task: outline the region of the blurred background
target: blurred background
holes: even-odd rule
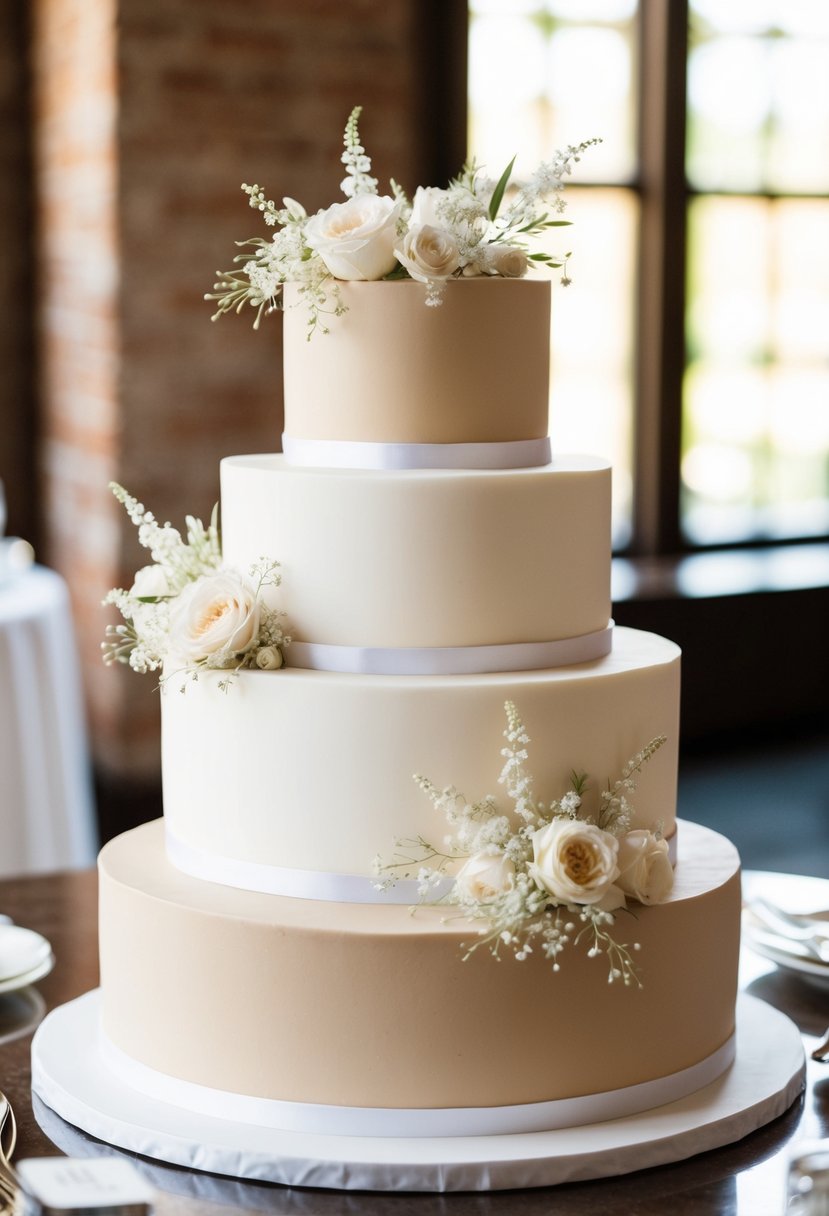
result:
[[[518,176],[566,144],[601,135],[568,186],[570,229],[559,230],[554,248],[573,252],[571,287],[554,289],[551,430],[554,449],[600,453],[614,461],[614,618],[673,637],[684,648],[682,813],[728,831],[753,866],[829,874],[829,642],[829,5],[820,0],[244,0],[5,0],[0,12],[0,476],[5,486],[9,533],[26,538],[70,589],[100,834],[104,837],[160,812],[158,695],[154,679],[102,666],[103,595],[144,564],[133,530],[106,489],[116,479],[176,526],[187,512],[206,518],[218,496],[218,460],[228,453],[277,450],[281,431],[281,327],[275,318],[254,334],[247,316],[212,325],[204,295],[242,237],[265,234],[238,186],[257,181],[272,198],[297,197],[310,212],[337,199],[342,127],[353,104],[364,105],[360,131],[381,183],[445,185],[470,152],[496,176],[516,152]]]

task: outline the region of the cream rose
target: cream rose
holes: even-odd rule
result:
[[[333,205],[311,217],[305,227],[305,238],[308,245],[318,253],[326,267],[335,278],[343,280],[380,280],[394,268],[396,261],[394,249],[399,206],[391,197],[363,194]]]
[[[449,233],[442,229],[427,224],[416,227],[410,227],[402,239],[394,246],[397,259],[414,279],[424,283],[445,279],[453,275],[459,266],[460,256],[457,246]]]
[[[528,267],[528,258],[526,252],[517,246],[503,245],[505,246],[493,245],[491,249],[491,265],[496,274],[508,278],[517,278],[522,277],[526,274]]]
[[[530,867],[533,878],[555,899],[564,903],[618,905],[624,898],[617,899],[614,884],[619,872],[617,862],[618,842],[615,837],[593,825],[570,819],[559,818],[534,833],[532,838],[534,859]]]
[[[455,889],[463,900],[487,902],[506,891],[513,881],[515,870],[514,863],[502,854],[477,853],[468,858],[457,874],[455,880]]]
[[[646,905],[659,903],[665,900],[672,889],[674,880],[673,868],[670,861],[667,841],[657,837],[649,831],[636,829],[627,833],[619,842],[618,864],[619,870],[618,885],[628,895]]]
[[[187,586],[173,603],[170,624],[170,648],[178,657],[191,662],[203,661],[221,653],[237,655],[246,652],[254,645],[258,637],[260,611],[256,594],[247,581],[229,570],[203,576]]]

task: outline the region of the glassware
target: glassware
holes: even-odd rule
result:
[[[786,1198],[786,1216],[829,1216],[829,1140],[797,1143],[790,1153]]]

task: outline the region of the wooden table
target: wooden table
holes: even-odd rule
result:
[[[548,1190],[483,1194],[446,1195],[369,1194],[286,1189],[217,1178],[139,1159],[138,1167],[157,1188],[156,1216],[217,1216],[230,1212],[264,1212],[298,1216],[435,1216],[606,1216],[781,1216],[787,1155],[794,1141],[829,1137],[829,1066],[810,1062],[806,1097],[776,1121],[738,1143],[677,1164],[611,1180],[568,1185]],[[0,909],[21,924],[42,932],[53,944],[58,960],[55,971],[38,985],[50,1009],[97,986],[96,877],[92,871],[0,881]],[[33,1111],[30,1089],[29,1036],[0,1044],[0,1086],[12,1102],[20,1128],[17,1157],[55,1155],[55,1142],[62,1151],[78,1156],[116,1151],[96,1144],[46,1110]],[[773,965],[746,954],[743,981],[749,991],[787,1013],[800,1028],[808,1051],[817,1044],[829,1023],[829,985],[818,986],[778,971]],[[36,1116],[50,1119],[54,1142],[42,1131]]]

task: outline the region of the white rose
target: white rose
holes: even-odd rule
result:
[[[524,250],[516,246],[504,245],[505,246],[493,245],[491,249],[491,264],[495,273],[503,277],[512,278],[524,277],[528,268],[528,257]]]
[[[171,594],[166,574],[160,566],[154,564],[145,566],[136,572],[130,594],[137,598],[159,598]]]
[[[667,841],[659,838],[649,831],[637,829],[629,832],[620,839],[618,859],[619,871],[618,884],[625,893],[644,904],[656,904],[665,900],[672,889],[674,880],[673,868],[670,861]]]
[[[574,820],[559,818],[534,833],[532,839],[534,860],[531,866],[531,872],[536,881],[555,899],[563,903],[602,904],[606,907],[617,906],[624,898],[617,899],[614,884],[619,872],[617,862],[618,842],[615,837],[593,825]]]
[[[283,658],[279,648],[272,646],[266,646],[257,651],[256,656],[256,663],[257,667],[263,670],[277,670],[281,668],[283,664]]]
[[[246,652],[257,640],[259,629],[259,605],[255,592],[248,582],[233,572],[226,571],[202,577],[187,586],[173,603],[170,624],[170,648],[178,657],[195,663],[220,653],[239,654]]]
[[[429,225],[424,225],[417,227],[411,227],[395,247],[395,253],[398,260],[413,278],[424,283],[448,278],[458,269],[460,260],[459,251],[451,235],[443,229]]]
[[[395,267],[394,243],[400,205],[391,197],[363,194],[333,205],[311,217],[305,227],[305,239],[308,245],[318,253],[326,267],[335,278],[343,280],[380,280]]]
[[[463,900],[487,902],[506,891],[512,883],[515,871],[514,863],[502,854],[494,854],[478,853],[468,858],[457,874],[455,880],[455,888]]]
[[[410,220],[410,227],[415,228],[427,225],[438,228],[445,228],[445,221],[440,212],[441,205],[448,197],[448,191],[437,187],[418,187],[414,195]]]

